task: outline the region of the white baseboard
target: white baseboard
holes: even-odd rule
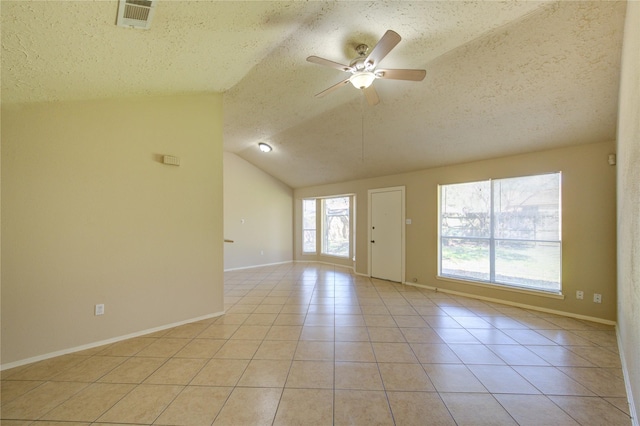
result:
[[[427,289],[438,292],[466,297],[511,306],[542,312],[578,319],[590,321],[603,324],[616,326],[616,322],[610,320],[562,311],[514,302],[502,299],[481,296],[469,293],[446,289],[421,284],[406,282],[403,284]]]
[[[623,347],[621,344],[621,340],[619,332],[619,329],[616,325],[616,335],[618,347],[618,351],[621,359],[622,369],[624,379],[628,402],[630,415],[631,416],[632,426],[640,426],[640,423],[638,417],[638,413],[636,409],[635,401],[633,396],[631,384],[626,362],[625,359]]]
[[[291,260],[287,261],[286,261],[271,263],[255,265],[252,265],[240,267],[224,269],[224,272],[234,271],[241,270],[251,269],[269,266],[273,266],[291,263],[295,262]]]
[[[315,260],[295,260],[292,262],[297,263],[313,263],[332,266],[341,268],[350,269],[352,270],[354,274],[358,275],[355,271],[355,267],[353,266],[344,265],[330,262]]]
[[[246,266],[234,268],[224,269],[224,272],[244,270],[259,268],[264,267],[281,265],[291,263],[313,263],[326,265],[338,267],[342,268],[351,269],[355,275],[369,276],[368,275],[355,272],[355,267],[353,266],[344,265],[330,262],[315,260],[291,260],[287,261],[272,263]]]
[[[28,358],[4,364],[0,364],[0,371],[1,371],[40,361],[68,354],[82,351],[109,344],[115,343],[120,341],[142,336],[182,325],[217,317],[223,315],[225,311],[210,314],[153,328],[144,330],[121,336],[116,337],[87,344]]]

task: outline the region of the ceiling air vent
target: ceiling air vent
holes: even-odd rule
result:
[[[117,25],[121,27],[143,29],[149,29],[153,16],[157,2],[156,0],[120,0],[119,4],[117,21]]]

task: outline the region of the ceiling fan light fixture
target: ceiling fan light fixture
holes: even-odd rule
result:
[[[263,152],[267,153],[272,151],[272,147],[270,145],[261,142],[261,143],[257,144],[259,145],[259,149]]]
[[[379,98],[375,89],[372,85],[376,78],[395,80],[416,81],[422,81],[426,74],[426,70],[414,69],[377,69],[378,66],[387,55],[401,40],[400,34],[388,29],[369,54],[368,45],[360,44],[355,47],[358,57],[351,61],[348,66],[330,60],[315,56],[308,56],[306,61],[327,67],[334,68],[352,75],[314,96],[322,97],[344,86],[349,82],[357,89],[361,89],[370,106],[379,104]]]
[[[353,86],[359,89],[364,89],[368,88],[372,84],[376,77],[375,73],[368,71],[362,71],[360,72],[355,72],[349,79]]]

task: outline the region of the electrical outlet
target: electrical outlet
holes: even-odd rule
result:
[[[597,293],[595,293],[593,297],[594,304],[595,303],[602,303],[602,295]]]
[[[104,315],[105,305],[103,304],[96,304],[95,307],[95,316]]]
[[[576,291],[576,298],[580,300],[584,299],[584,292],[582,291]]]
[[[264,255],[264,251],[262,249],[260,253],[262,255]]]

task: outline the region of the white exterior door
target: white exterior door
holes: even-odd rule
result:
[[[376,278],[397,282],[403,282],[404,276],[404,186],[394,188],[369,190],[369,231],[370,241],[369,245],[370,261],[370,276]]]

